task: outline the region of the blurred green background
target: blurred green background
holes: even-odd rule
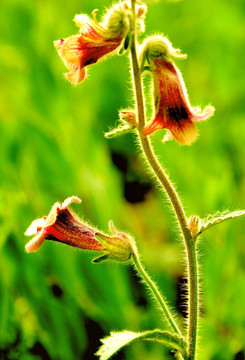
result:
[[[46,242],[37,253],[26,254],[23,249],[28,240],[23,234],[33,219],[47,214],[55,201],[63,201],[67,196],[76,195],[83,200],[82,204],[72,206],[77,213],[104,231],[108,231],[108,223],[112,218],[117,227],[134,235],[142,254],[142,260],[173,306],[177,306],[181,317],[186,316],[183,302],[185,278],[182,248],[169,205],[140,160],[134,137],[130,135],[113,140],[105,140],[102,134],[116,123],[118,108],[132,105],[128,56],[112,57],[89,68],[89,79],[76,88],[63,79],[65,68],[53,47],[53,40],[69,36],[78,32],[72,20],[75,14],[109,6],[110,1],[92,0],[75,1],[53,0],[0,0],[0,75],[1,79],[0,98],[0,307],[0,359],[21,359],[90,360],[99,345],[99,339],[113,330],[125,329],[140,331],[161,327],[161,320],[143,286],[139,284],[132,269],[112,263],[91,264],[92,255],[54,242]],[[188,54],[188,59],[177,63],[183,74],[192,104],[204,106],[211,102],[216,108],[215,117],[199,126],[201,136],[191,147],[182,147],[174,141],[166,144],[160,143],[164,130],[152,135],[155,149],[180,193],[188,216],[198,213],[202,218],[217,211],[245,208],[245,4],[244,0],[185,0],[181,2],[161,2],[149,5],[146,23],[147,34],[162,33],[167,34],[173,45]],[[201,271],[203,275],[200,338],[203,345],[197,360],[244,360],[245,342],[245,223],[243,218],[218,226],[203,235],[199,248]],[[170,355],[160,345],[134,344],[117,355],[114,359],[151,360],[169,359]]]

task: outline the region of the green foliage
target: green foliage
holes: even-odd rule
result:
[[[23,248],[27,240],[23,234],[33,219],[48,213],[53,203],[72,195],[82,198],[83,217],[106,232],[108,221],[112,219],[118,228],[131,232],[137,241],[146,265],[160,286],[164,288],[170,303],[176,303],[178,282],[184,275],[183,265],[179,263],[180,251],[176,233],[171,228],[173,219],[168,207],[162,204],[162,194],[150,187],[143,202],[129,203],[124,196],[126,186],[138,181],[142,186],[151,183],[151,178],[144,172],[130,135],[106,141],[102,134],[115,125],[119,108],[132,106],[126,55],[111,58],[89,69],[89,79],[76,88],[65,81],[62,75],[66,70],[53,47],[53,40],[73,34],[77,31],[72,20],[76,13],[91,11],[101,6],[101,1],[59,1],[1,0],[0,35],[1,46],[0,69],[1,82],[0,101],[0,227],[0,354],[10,359],[39,359],[43,353],[53,359],[66,360],[82,358],[91,360],[99,345],[99,339],[113,329],[133,328],[136,332],[160,326],[159,320],[152,310],[152,304],[142,297],[142,288],[136,286],[134,275],[127,268],[111,263],[92,265],[91,258],[79,251],[58,244],[46,242],[37,254],[26,255]],[[188,58],[178,63],[186,83],[192,105],[205,105],[210,101],[216,108],[216,114],[211,120],[199,125],[200,137],[192,147],[181,147],[175,142],[160,144],[164,131],[153,135],[154,146],[180,191],[185,208],[203,218],[208,214],[225,209],[244,208],[245,198],[244,146],[245,86],[244,60],[245,52],[244,28],[245,10],[243,1],[186,0],[181,2],[160,2],[149,6],[146,30],[150,33],[160,32],[167,34],[173,45],[188,54]],[[201,337],[205,344],[205,354],[200,354],[198,359],[231,360],[244,349],[245,327],[244,318],[245,254],[244,221],[238,219],[204,233],[200,251],[204,282]],[[155,360],[170,356],[158,345],[136,344],[125,353],[125,359],[149,358]],[[122,154],[127,160],[124,174],[115,166],[112,154]],[[104,5],[109,6],[110,2],[105,0]],[[133,199],[127,192],[127,199]]]
[[[103,345],[101,346],[96,355],[100,357],[100,360],[107,360],[110,358],[123,347],[137,341],[141,341],[143,340],[162,343],[166,346],[173,347],[177,350],[180,350],[186,356],[186,351],[184,342],[179,336],[170,334],[168,331],[164,331],[158,330],[148,331],[137,333],[126,330],[122,332],[111,332],[110,336],[102,340]]]
[[[232,212],[226,211],[222,213],[218,213],[214,215],[210,216],[206,219],[203,222],[197,235],[201,234],[204,231],[216,225],[228,220],[233,219],[237,217],[243,216],[245,215],[245,211],[241,211],[243,210],[239,211],[236,211]]]

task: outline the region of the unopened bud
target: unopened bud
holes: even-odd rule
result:
[[[189,229],[192,236],[193,239],[199,232],[201,227],[201,220],[198,216],[194,215],[192,215],[189,220]]]
[[[121,110],[119,113],[120,120],[123,122],[125,122],[132,126],[136,126],[137,125],[137,121],[135,111],[133,110]]]

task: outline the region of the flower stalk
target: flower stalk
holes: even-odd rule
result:
[[[138,119],[138,134],[141,146],[148,163],[164,189],[168,196],[178,220],[184,238],[187,255],[188,269],[188,286],[189,290],[188,309],[188,355],[190,360],[194,360],[196,352],[197,325],[198,321],[198,283],[197,260],[195,246],[189,229],[186,215],[178,195],[159,162],[154,153],[149,137],[142,135],[142,130],[145,125],[145,118],[143,94],[141,75],[136,48],[135,23],[132,18],[132,36],[130,49],[132,66],[133,78],[136,99],[136,103]],[[131,3],[133,18],[135,17],[135,0],[131,0]]]
[[[169,309],[165,299],[163,297],[154,281],[152,280],[142,265],[138,255],[135,251],[133,254],[133,261],[134,265],[140,276],[148,286],[157,302],[159,303],[162,310],[165,316],[175,333],[181,336],[181,333]]]

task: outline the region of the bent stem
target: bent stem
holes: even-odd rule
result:
[[[150,277],[142,265],[139,258],[138,254],[134,252],[133,255],[134,265],[140,276],[145,282],[151,291],[153,295],[156,300],[160,305],[161,308],[169,323],[175,332],[176,333],[181,337],[181,333],[177,326],[165,301],[162,295],[158,289],[158,288],[154,282]]]
[[[131,0],[132,14],[132,36],[130,50],[136,100],[138,123],[138,134],[141,146],[146,159],[151,168],[163,187],[169,198],[179,223],[184,238],[187,255],[187,259],[188,265],[187,269],[188,273],[188,286],[189,290],[188,307],[188,354],[189,360],[194,360],[196,352],[197,327],[198,321],[198,268],[195,244],[191,236],[188,226],[187,218],[178,195],[157,159],[152,148],[149,137],[143,136],[141,132],[145,124],[145,117],[142,85],[141,76],[136,49],[135,22],[135,0]]]

